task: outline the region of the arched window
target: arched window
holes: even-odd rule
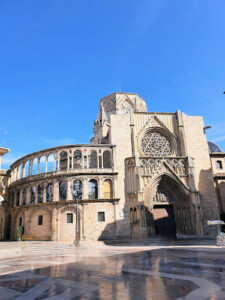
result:
[[[27,161],[25,165],[25,176],[26,178],[29,174],[29,161]]]
[[[47,159],[47,172],[53,172],[55,169],[55,159],[53,154],[50,154]]]
[[[16,206],[19,206],[20,195],[20,191],[17,191],[16,196]]]
[[[82,181],[80,180],[74,180],[73,185],[73,190],[76,192],[76,196],[73,196],[74,201],[75,199],[75,198],[79,200],[83,199],[82,198],[82,192],[83,194],[82,188],[83,190]]]
[[[45,173],[46,161],[46,157],[44,156],[42,156],[39,162],[39,173]]]
[[[35,196],[36,190],[36,186],[32,186],[30,190],[30,204],[34,204],[35,202]]]
[[[95,150],[91,150],[91,154],[89,156],[89,168],[97,168],[97,152]]]
[[[33,161],[32,168],[32,175],[36,175],[37,173],[38,165],[38,161],[36,157]]]
[[[43,201],[43,192],[44,188],[43,185],[38,185],[38,203],[42,203]]]
[[[46,188],[46,202],[52,202],[53,200],[53,187],[52,183],[49,183]]]
[[[78,169],[82,168],[82,154],[80,150],[76,150],[75,152],[74,150],[73,159],[73,169]]]
[[[22,197],[22,204],[25,205],[26,205],[26,190],[24,187]]]
[[[103,156],[103,167],[106,168],[110,168],[112,167],[111,158],[111,152],[109,150],[105,150],[107,151],[104,151]]]
[[[67,182],[63,181],[62,181],[60,182],[59,183],[59,200],[66,200],[67,194]]]
[[[96,180],[93,179],[89,181],[88,184],[88,198],[91,199],[98,199],[98,185]]]
[[[104,181],[104,199],[111,199],[113,198],[113,194],[112,181],[108,179]]]
[[[67,168],[67,159],[68,161],[67,153],[68,152],[64,151],[60,153],[60,170],[66,170]]]

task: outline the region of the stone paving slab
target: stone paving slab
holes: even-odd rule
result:
[[[211,299],[216,300],[225,298],[225,247],[218,247],[210,242],[208,245],[195,242],[185,244],[174,243],[163,245],[162,241],[155,245],[132,246],[128,245],[106,245],[102,242],[98,243],[81,243],[79,247],[65,243],[48,242],[0,243],[0,300],[19,299],[19,300],[38,299],[58,300],[67,299],[141,299],[168,300],[175,299],[196,300]],[[7,256],[7,248],[11,249]]]

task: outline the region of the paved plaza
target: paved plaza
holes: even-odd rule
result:
[[[130,243],[126,242],[118,244],[106,245],[102,242],[84,242],[77,248],[70,244],[51,242],[0,242],[0,299],[5,300],[16,299],[20,300],[43,299],[49,300],[74,299],[150,299],[159,300],[174,299],[197,300],[206,299],[214,300],[225,299],[225,247],[217,247],[214,240],[202,240],[198,242],[190,240],[186,241],[150,241],[143,243]]]

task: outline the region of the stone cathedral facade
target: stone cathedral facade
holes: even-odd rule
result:
[[[100,100],[98,116],[94,124],[94,136],[89,144],[83,144],[60,146],[35,152],[21,158],[12,164],[10,170],[0,169],[0,239],[16,240],[16,227],[22,226],[25,234],[33,240],[73,241],[76,237],[82,240],[129,239],[143,239],[156,236],[202,235],[213,234],[212,228],[207,225],[207,220],[218,219],[225,209],[225,153],[216,145],[207,141],[202,116],[188,116],[180,111],[168,113],[147,112],[146,101],[134,93],[115,93]],[[0,147],[0,158],[9,150]],[[71,187],[76,190],[76,199],[72,196]],[[78,201],[78,210],[75,208]]]

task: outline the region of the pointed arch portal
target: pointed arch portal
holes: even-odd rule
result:
[[[148,235],[149,236],[155,235],[160,236],[175,236],[176,233],[181,234],[193,234],[194,226],[193,221],[193,217],[191,217],[190,206],[189,199],[187,193],[182,186],[176,179],[169,175],[163,174],[157,178],[148,190],[147,190],[145,199],[146,215],[146,223]]]

